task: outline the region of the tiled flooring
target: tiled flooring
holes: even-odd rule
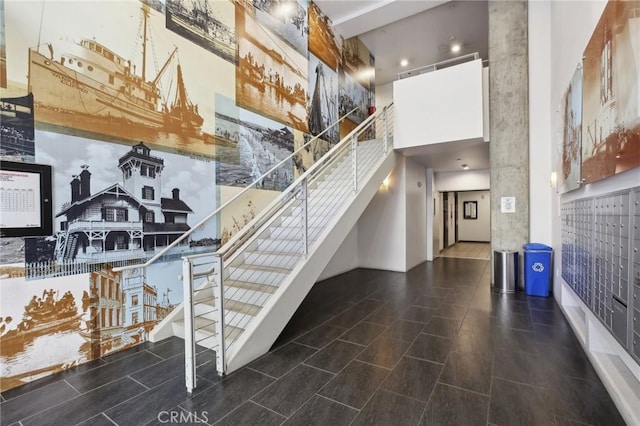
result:
[[[477,259],[490,260],[490,243],[478,242],[458,242],[453,245],[441,251],[439,255],[442,257],[464,258],[471,259]]]
[[[185,424],[254,425],[418,425],[616,425],[624,423],[553,299],[529,298],[520,294],[508,296],[489,291],[489,261],[443,258],[421,265],[405,274],[370,270],[356,270],[316,284],[270,353],[222,380],[215,377],[211,353],[206,350],[199,355],[199,387],[190,399],[184,389],[182,341],[174,338],[155,344],[147,344],[52,377],[48,377],[2,394],[2,425],[102,425]]]

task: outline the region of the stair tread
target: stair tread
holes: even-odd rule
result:
[[[272,272],[277,273],[288,274],[292,269],[278,267],[258,265],[243,263],[243,264],[236,266],[229,265],[228,268],[238,270],[253,270],[267,272]]]
[[[225,288],[239,288],[248,290],[264,292],[265,293],[269,293],[273,294],[279,287],[266,284],[261,284],[243,281],[233,280],[225,280]]]
[[[232,300],[225,300],[224,305],[225,310],[246,314],[251,316],[255,316],[259,313],[262,308],[261,306]]]

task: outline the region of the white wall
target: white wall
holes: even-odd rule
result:
[[[393,82],[382,85],[376,86],[375,91],[375,105],[379,110],[385,106],[393,102]]]
[[[458,241],[490,242],[490,191],[468,191],[466,192],[458,192]],[[477,201],[477,219],[464,219],[464,211],[463,206],[465,201]]]
[[[529,196],[529,241],[542,243],[550,245],[552,232],[551,221],[553,190],[550,186],[550,176],[554,163],[552,159],[552,149],[551,116],[559,104],[560,96],[555,99],[550,97],[551,59],[549,53],[551,48],[550,17],[551,4],[547,1],[529,2],[529,155],[529,173],[530,177]],[[580,58],[573,58],[574,66]]]
[[[349,233],[343,243],[335,253],[329,263],[321,274],[317,281],[320,281],[335,276],[359,267],[358,258],[358,225],[356,224]]]
[[[427,196],[425,168],[410,158],[406,158],[405,163],[406,221],[406,270],[410,269],[419,264],[427,260]]]
[[[486,190],[490,188],[490,173],[488,169],[482,170],[474,170],[455,172],[443,172],[435,173],[435,189],[440,192],[455,191]]]
[[[393,82],[393,95],[395,112],[394,123],[394,144],[396,148],[406,148],[444,142],[483,138],[483,80],[481,59]]]
[[[389,178],[389,188],[380,188],[358,221],[358,254],[360,267],[404,272],[406,267],[406,219],[404,166],[406,158],[398,155],[398,160]]]

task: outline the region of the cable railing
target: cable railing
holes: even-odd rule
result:
[[[250,337],[246,330],[263,309],[267,309],[272,299],[282,294],[292,275],[340,217],[391,149],[393,123],[392,104],[365,120],[310,167],[265,208],[227,241],[215,252],[191,255],[183,258],[185,365],[187,391],[191,392],[196,387],[195,358],[197,345],[215,350],[217,370],[220,375],[227,374],[229,357],[234,355]]]

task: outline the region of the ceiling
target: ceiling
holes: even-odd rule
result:
[[[483,60],[488,60],[488,4],[486,0],[455,1],[423,0],[314,0],[323,12],[332,20],[335,30],[345,38],[358,36],[371,51],[376,61],[376,85],[380,86],[395,81],[399,73],[469,53],[478,52]],[[420,147],[402,153],[436,172],[461,171],[461,164],[466,162],[471,170],[489,169],[489,144],[482,141],[460,141]],[[450,45],[453,40],[462,43],[462,50],[456,54],[450,53]],[[407,59],[410,63],[405,67],[400,66],[400,59]]]

